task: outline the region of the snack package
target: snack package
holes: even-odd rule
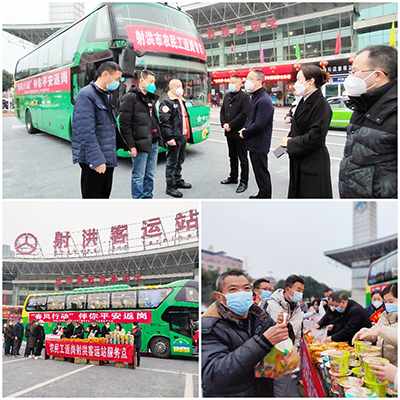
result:
[[[299,365],[300,357],[295,349],[294,351],[292,340],[288,339],[275,345],[269,353],[264,357],[262,361],[255,366],[255,377],[260,378],[278,378],[292,372]]]

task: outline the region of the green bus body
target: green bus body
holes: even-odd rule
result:
[[[126,27],[133,24],[173,31],[199,39],[196,27],[192,19],[184,13],[166,5],[153,3],[102,3],[86,16],[75,23],[62,29],[43,42],[32,52],[18,61],[15,73],[15,110],[17,118],[25,124],[29,133],[42,131],[70,141],[74,99],[81,89],[95,79],[97,69],[103,61],[120,61],[123,44],[129,40]],[[209,137],[210,109],[207,105],[207,97],[208,89],[206,64],[203,59],[169,52],[148,52],[141,57],[136,57],[135,66],[135,79],[139,76],[141,71],[146,68],[154,72],[156,76],[157,93],[162,99],[168,91],[168,81],[173,78],[178,78],[183,82],[190,121],[192,126],[194,143],[198,143]],[[129,89],[132,77],[127,77],[127,85],[121,84],[119,89],[113,92],[115,109],[118,113],[121,97]],[[57,85],[53,82],[60,82],[60,74],[66,74],[67,83]],[[118,155],[122,157],[130,157],[128,152],[119,150]],[[121,19],[120,14],[126,16]]]
[[[126,334],[132,330],[132,322],[137,319],[142,330],[141,343],[141,351],[146,353],[150,350],[153,356],[164,358],[174,355],[190,356],[197,352],[193,339],[195,332],[194,324],[199,320],[199,307],[198,282],[194,280],[180,280],[169,284],[134,288],[128,285],[108,286],[76,289],[68,292],[45,294],[29,295],[25,302],[22,313],[24,324],[33,319],[44,319],[45,334],[52,334],[57,324],[56,320],[61,322],[63,327],[67,326],[64,319],[69,318],[73,321],[78,320],[84,325],[85,330],[91,323],[93,319],[98,320],[101,314],[134,315],[129,321],[121,322]],[[68,300],[73,296],[85,297],[83,308],[76,311]],[[135,297],[136,301],[127,307],[122,307],[122,302],[113,299],[124,294]],[[92,307],[91,299],[98,296],[107,297],[109,304],[102,304],[100,308]],[[148,307],[139,301],[144,296],[157,297],[157,302]],[[151,322],[142,321],[137,316],[141,314],[151,315]],[[115,323],[111,317],[107,321],[111,323],[110,328],[113,332]],[[101,328],[106,322],[96,322]],[[83,320],[79,317],[83,315],[87,316]],[[61,302],[53,303],[58,298]]]
[[[398,250],[395,250],[375,261],[370,265],[368,273],[366,289],[366,305],[370,304],[371,300],[371,293],[375,290],[383,290],[388,284],[394,283],[398,281],[397,264],[398,266]]]

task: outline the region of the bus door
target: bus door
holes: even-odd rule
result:
[[[192,355],[193,351],[193,329],[190,323],[190,313],[187,311],[170,311],[170,331],[171,353],[173,355]]]

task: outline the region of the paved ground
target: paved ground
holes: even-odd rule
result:
[[[50,398],[58,397],[67,398],[110,398],[144,397],[148,398],[161,397],[177,398],[190,397],[199,397],[199,364],[197,358],[182,358],[160,359],[142,356],[141,361],[141,366],[135,370],[115,367],[113,363],[97,366],[88,364],[84,365],[41,359],[36,360],[22,357],[12,358],[3,356],[3,397]],[[21,353],[25,350],[23,346]]]
[[[18,199],[35,198],[39,199],[80,198],[80,167],[72,164],[70,143],[66,141],[44,133],[29,135],[24,126],[14,117],[3,117],[3,199]],[[187,157],[183,169],[183,177],[194,186],[191,190],[183,190],[184,198],[207,199],[245,199],[258,192],[252,170],[250,174],[249,189],[241,194],[235,194],[236,185],[221,185],[220,181],[228,176],[229,166],[226,141],[222,129],[219,124],[219,108],[211,108],[211,133],[209,139],[187,149]],[[278,159],[270,152],[269,159],[269,168],[271,172],[273,189],[273,198],[279,199],[286,198],[288,183],[288,159],[286,155]],[[331,157],[331,169],[334,197],[338,197],[337,183],[339,164],[342,157],[345,140],[345,131],[330,131],[327,138],[328,147]],[[130,198],[131,159],[120,159],[114,175],[114,182],[111,198]],[[278,147],[280,138],[287,135],[289,128],[282,120],[288,108],[276,108],[271,149]],[[171,199],[165,192],[165,155],[160,153],[155,178],[154,198]]]

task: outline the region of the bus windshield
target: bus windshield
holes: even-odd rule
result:
[[[396,252],[388,256],[382,258],[371,264],[368,276],[368,284],[372,285],[389,281],[397,279],[397,252]]]

